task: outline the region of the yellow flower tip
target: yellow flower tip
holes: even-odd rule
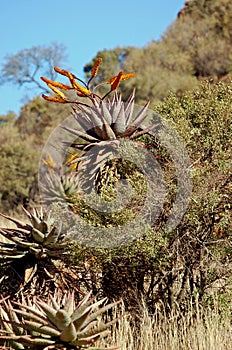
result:
[[[73,163],[74,161],[75,163],[79,161],[78,158],[80,158],[80,155],[77,153],[73,154],[67,159],[67,160],[65,164],[67,164],[68,165]]]
[[[79,159],[80,157],[81,156],[77,153],[73,154],[72,154],[67,160],[65,164],[68,165],[69,169],[72,170],[76,170],[78,166],[78,163],[80,163]]]
[[[91,76],[94,77],[97,75],[99,67],[102,62],[102,58],[100,57],[98,57],[96,62],[93,67],[91,72]]]
[[[66,100],[66,97],[63,92],[62,92],[54,86],[51,84],[49,83],[47,84],[49,88],[55,92],[58,96],[64,100]]]
[[[53,173],[54,169],[58,168],[57,167],[57,166],[52,157],[50,154],[51,153],[46,152],[45,157],[46,158],[42,158],[42,162],[46,165],[50,174]]]
[[[91,93],[91,91],[77,83],[72,73],[68,72],[68,77],[72,86],[76,91],[77,89],[77,95],[79,96],[86,97],[90,95]]]
[[[42,160],[44,164],[53,168],[56,168],[56,165],[51,155],[49,154],[51,153],[46,152],[45,154],[45,158],[42,158]]]
[[[113,81],[112,80],[111,87],[111,91],[115,90],[115,88],[116,90],[120,82],[123,75],[123,71],[120,71]]]

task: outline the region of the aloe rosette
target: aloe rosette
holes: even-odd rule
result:
[[[103,323],[99,318],[107,311],[119,303],[116,302],[104,305],[106,302],[106,297],[96,302],[95,298],[91,298],[91,292],[90,292],[76,305],[74,293],[67,294],[63,299],[56,296],[52,297],[50,296],[48,302],[37,299],[23,298],[21,303],[4,300],[0,306],[0,322],[1,326],[0,335],[0,344],[4,341],[7,346],[9,345],[16,349],[87,349],[92,350],[115,349],[120,347],[114,346],[105,348],[94,346],[95,342],[109,334],[111,326],[116,323],[118,319]]]

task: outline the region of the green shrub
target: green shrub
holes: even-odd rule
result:
[[[74,249],[74,261],[82,268],[83,278],[88,273],[86,283],[97,288],[101,287],[102,293],[113,299],[125,295],[128,303],[133,306],[143,293],[151,307],[160,300],[167,310],[179,303],[183,308],[189,297],[194,303],[195,297],[203,301],[214,290],[215,294],[221,295],[229,282],[229,278],[231,271],[231,250],[230,246],[231,232],[230,220],[231,202],[231,181],[230,154],[231,138],[232,86],[221,83],[214,85],[203,83],[199,89],[192,93],[187,93],[182,97],[171,95],[163,102],[154,106],[155,111],[159,113],[168,120],[185,142],[191,161],[191,173],[193,184],[193,191],[187,212],[178,227],[169,234],[162,232],[162,226],[165,222],[165,217],[172,203],[168,202],[161,217],[152,229],[147,232],[141,232],[141,237],[128,244],[112,249],[94,249],[77,245]],[[172,186],[171,177],[166,177],[167,187]],[[170,169],[163,167],[164,173],[168,173]],[[171,195],[169,202],[173,199]]]

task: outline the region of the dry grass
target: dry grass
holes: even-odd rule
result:
[[[190,306],[189,311],[184,317],[180,312],[175,312],[171,315],[167,316],[158,309],[151,316],[144,303],[137,317],[137,325],[131,315],[125,311],[124,307],[116,309],[113,317],[121,317],[117,325],[113,327],[111,335],[106,339],[101,341],[98,345],[104,346],[111,345],[120,345],[122,350],[230,350],[232,342],[231,311],[231,305],[228,306],[228,310],[224,310],[222,314],[217,308],[212,309],[206,308],[204,309],[199,307],[198,311],[194,317]],[[0,227],[14,227],[14,224],[0,216]],[[0,242],[7,241],[0,234]],[[26,219],[21,216],[22,220]]]
[[[218,310],[202,309],[198,311],[197,315],[193,318],[191,309],[185,317],[178,312],[168,317],[158,310],[152,315],[149,315],[148,311],[144,305],[139,315],[140,321],[136,326],[132,318],[123,311],[123,317],[120,321],[117,327],[114,327],[112,335],[107,339],[105,344],[114,345],[121,345],[121,350],[227,350],[231,349],[232,339],[231,319],[229,313],[225,312],[222,316]],[[118,310],[115,315],[117,317]]]

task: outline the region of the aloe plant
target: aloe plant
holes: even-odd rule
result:
[[[65,258],[67,249],[69,242],[66,235],[62,231],[62,226],[56,227],[54,221],[49,212],[45,212],[42,208],[39,210],[34,208],[31,213],[25,209],[24,210],[28,218],[28,223],[6,215],[0,214],[2,216],[15,224],[16,228],[7,228],[9,227],[0,228],[1,235],[5,237],[7,241],[0,243],[0,266],[4,267],[3,271],[2,284],[5,280],[6,293],[10,292],[13,293],[31,283],[36,276],[40,279],[39,284],[41,287],[47,279],[52,284],[56,284],[54,276],[61,273],[59,265],[54,263],[55,260],[61,261]],[[34,286],[34,292],[38,289]]]
[[[98,59],[92,70],[91,77],[87,83],[78,78],[72,73],[56,67],[54,68],[56,72],[68,78],[70,83],[66,85],[43,77],[41,78],[56,95],[50,96],[43,95],[44,100],[60,103],[71,103],[73,107],[74,127],[61,126],[62,128],[71,133],[74,140],[72,144],[67,145],[74,149],[74,152],[78,152],[79,157],[73,160],[72,164],[78,162],[77,170],[81,179],[85,181],[84,187],[91,190],[98,182],[102,180],[99,172],[106,161],[111,159],[114,156],[124,139],[134,140],[147,133],[152,133],[152,129],[156,127],[157,123],[148,127],[143,126],[143,122],[148,118],[148,101],[143,107],[139,108],[134,104],[135,92],[134,90],[126,101],[123,103],[121,95],[116,93],[115,91],[122,80],[133,77],[134,73],[125,74],[121,71],[115,76],[108,79],[105,83],[110,85],[110,90],[105,96],[101,97],[95,93],[97,87],[91,88],[95,77],[98,73],[98,69],[103,59],[99,58]],[[72,90],[76,92],[77,98],[71,98],[63,93],[68,90]],[[114,92],[113,99],[106,98],[113,90]]]
[[[108,334],[112,325],[116,323],[118,319],[107,322],[100,320],[105,312],[118,304],[117,302],[104,305],[108,299],[104,298],[98,301],[94,298],[91,298],[91,292],[90,292],[76,305],[74,293],[68,293],[61,299],[57,293],[54,297],[50,296],[47,303],[35,297],[32,301],[29,297],[23,299],[21,303],[4,300],[0,306],[0,323],[1,327],[0,334],[0,344],[4,342],[5,345],[10,346],[14,349],[87,349],[92,350],[115,349],[120,348],[116,346],[105,348],[94,346],[94,343]]]
[[[64,249],[67,245],[64,239],[65,238],[62,232],[62,227],[57,228],[54,224],[54,221],[49,213],[45,213],[42,208],[38,210],[34,208],[32,212],[30,212],[25,209],[24,210],[30,222],[31,223],[25,223],[15,218],[0,213],[0,215],[12,222],[18,227],[14,228],[0,228],[0,232],[5,238],[14,244],[2,244],[0,252],[0,257],[2,261],[6,260],[10,261],[13,259],[18,259],[30,254],[34,255],[37,260],[47,257],[51,257],[55,258],[64,253]]]

